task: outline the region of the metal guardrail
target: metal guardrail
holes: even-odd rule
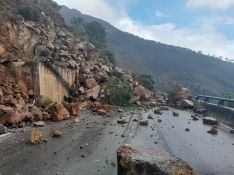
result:
[[[209,96],[204,95],[200,95],[196,97],[197,100],[202,101],[208,103],[216,104],[220,106],[225,106],[229,107],[233,106],[234,108],[234,99],[223,98],[219,97]]]

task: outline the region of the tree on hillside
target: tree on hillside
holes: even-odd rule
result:
[[[100,23],[93,21],[95,22],[90,22],[85,25],[86,32],[88,36],[88,40],[93,44],[94,44],[95,47],[101,50],[104,50],[106,47],[106,34],[105,29]]]
[[[34,21],[39,21],[40,17],[40,11],[38,7],[33,5],[22,5],[17,8],[17,13],[22,16],[25,20]]]
[[[83,18],[79,18],[80,17],[76,18],[73,18],[71,21],[71,28],[76,37],[78,37],[78,38],[86,40],[87,38],[85,26],[85,20],[84,22]]]
[[[154,90],[155,88],[155,82],[153,78],[150,74],[142,74],[137,78],[140,84],[141,84],[146,88],[150,90]]]
[[[114,53],[108,50],[105,50],[105,55],[107,58],[107,60],[108,62],[114,64],[112,65],[116,65],[117,64],[116,59]]]

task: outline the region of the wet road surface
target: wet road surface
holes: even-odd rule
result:
[[[202,124],[202,118],[197,121],[192,121],[191,116],[191,112],[172,109],[168,111],[164,111],[162,116],[153,114],[153,110],[145,111],[138,111],[121,113],[115,112],[109,117],[105,118],[101,116],[95,115],[88,111],[82,113],[80,123],[73,123],[73,120],[57,123],[50,123],[41,129],[43,136],[47,141],[39,145],[30,145],[30,134],[33,128],[29,127],[17,130],[15,133],[0,137],[0,175],[69,175],[89,175],[94,174],[109,175],[113,175],[117,174],[116,161],[116,150],[120,144],[130,144],[144,148],[159,149],[163,149],[185,160],[201,175],[230,175],[234,174],[234,136],[219,128],[218,136],[212,136],[206,132],[211,128]],[[51,132],[56,129],[60,129],[64,134],[62,138],[51,138]],[[130,120],[128,124],[122,125],[116,123],[121,115],[127,116]],[[149,126],[140,126],[138,121],[145,118],[149,121]],[[177,111],[180,115],[177,117],[173,117],[172,112]],[[147,119],[149,114],[152,114],[153,119]],[[191,130],[188,132],[184,131],[187,127]],[[163,122],[158,122],[159,117]],[[84,149],[79,149],[82,144]]]

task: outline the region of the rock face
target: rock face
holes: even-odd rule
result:
[[[17,125],[24,121],[30,121],[34,122],[49,119],[49,112],[53,120],[59,121],[70,118],[70,111],[72,116],[79,116],[80,111],[77,104],[70,104],[73,100],[78,101],[81,110],[84,106],[90,106],[92,102],[104,100],[108,93],[108,81],[111,76],[115,76],[123,81],[128,83],[134,92],[134,97],[131,102],[138,105],[156,106],[156,101],[150,98],[154,95],[138,83],[131,72],[125,71],[107,62],[105,56],[96,49],[91,43],[82,41],[76,38],[70,31],[59,14],[59,7],[51,1],[39,0],[36,1],[32,0],[9,1],[5,0],[0,6],[0,99],[0,123],[7,125]],[[39,8],[41,12],[39,21],[30,21],[15,13],[17,8],[23,4],[32,6],[36,4]],[[105,114],[110,112],[110,107],[106,106],[96,107],[99,114]],[[66,99],[68,110],[63,107],[60,103],[64,103],[64,99]],[[53,101],[58,103],[49,108],[47,108]],[[11,108],[10,112],[4,108]],[[40,103],[42,98],[47,99]]]
[[[66,108],[61,104],[54,104],[49,110],[53,120],[56,121],[60,121],[65,120],[70,118],[70,114]]]
[[[196,174],[189,165],[182,160],[173,156],[166,152],[162,151],[155,151],[144,149],[139,149],[128,146],[122,146],[117,150],[118,168],[118,175],[155,175],[159,174],[172,175],[194,175]]]

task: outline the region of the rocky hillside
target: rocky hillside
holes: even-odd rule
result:
[[[95,21],[100,23],[105,27],[107,34],[107,42],[109,49],[115,53],[119,65],[128,70],[136,71],[138,74],[143,73],[149,73],[153,75],[157,82],[157,87],[163,89],[164,91],[173,88],[177,83],[181,84],[190,89],[194,95],[201,94],[222,96],[224,94],[233,93],[234,83],[232,80],[234,76],[234,64],[232,63],[226,62],[214,57],[195,52],[185,48],[167,45],[160,43],[143,39],[128,33],[123,32],[115,28],[115,27],[104,21],[91,16],[85,15],[76,10],[64,7],[59,11],[64,17],[67,23],[70,24],[71,19],[74,17],[82,17],[86,22]]]
[[[39,121],[47,119],[58,120],[68,119],[72,116],[79,116],[79,112],[83,107],[92,106],[94,110],[103,115],[111,111],[112,107],[101,103],[110,95],[109,82],[110,77],[114,76],[118,78],[129,85],[133,92],[132,98],[128,101],[138,105],[144,104],[147,105],[156,105],[156,101],[151,99],[153,94],[135,81],[133,74],[125,71],[108,63],[104,57],[97,50],[91,43],[78,41],[66,26],[62,18],[58,12],[60,8],[57,4],[49,0],[2,0],[0,3],[0,67],[1,74],[0,79],[0,123],[7,125],[17,125],[25,121]],[[38,83],[39,79],[34,79],[32,75],[39,73],[31,65],[41,63],[46,69],[45,76],[51,78],[59,83],[67,89],[67,78],[60,74],[60,69],[67,70],[75,72],[75,80],[67,90],[68,93],[63,104],[52,103],[49,95],[42,97],[40,93],[35,90],[50,82]],[[58,93],[60,89],[52,89],[51,93]]]

